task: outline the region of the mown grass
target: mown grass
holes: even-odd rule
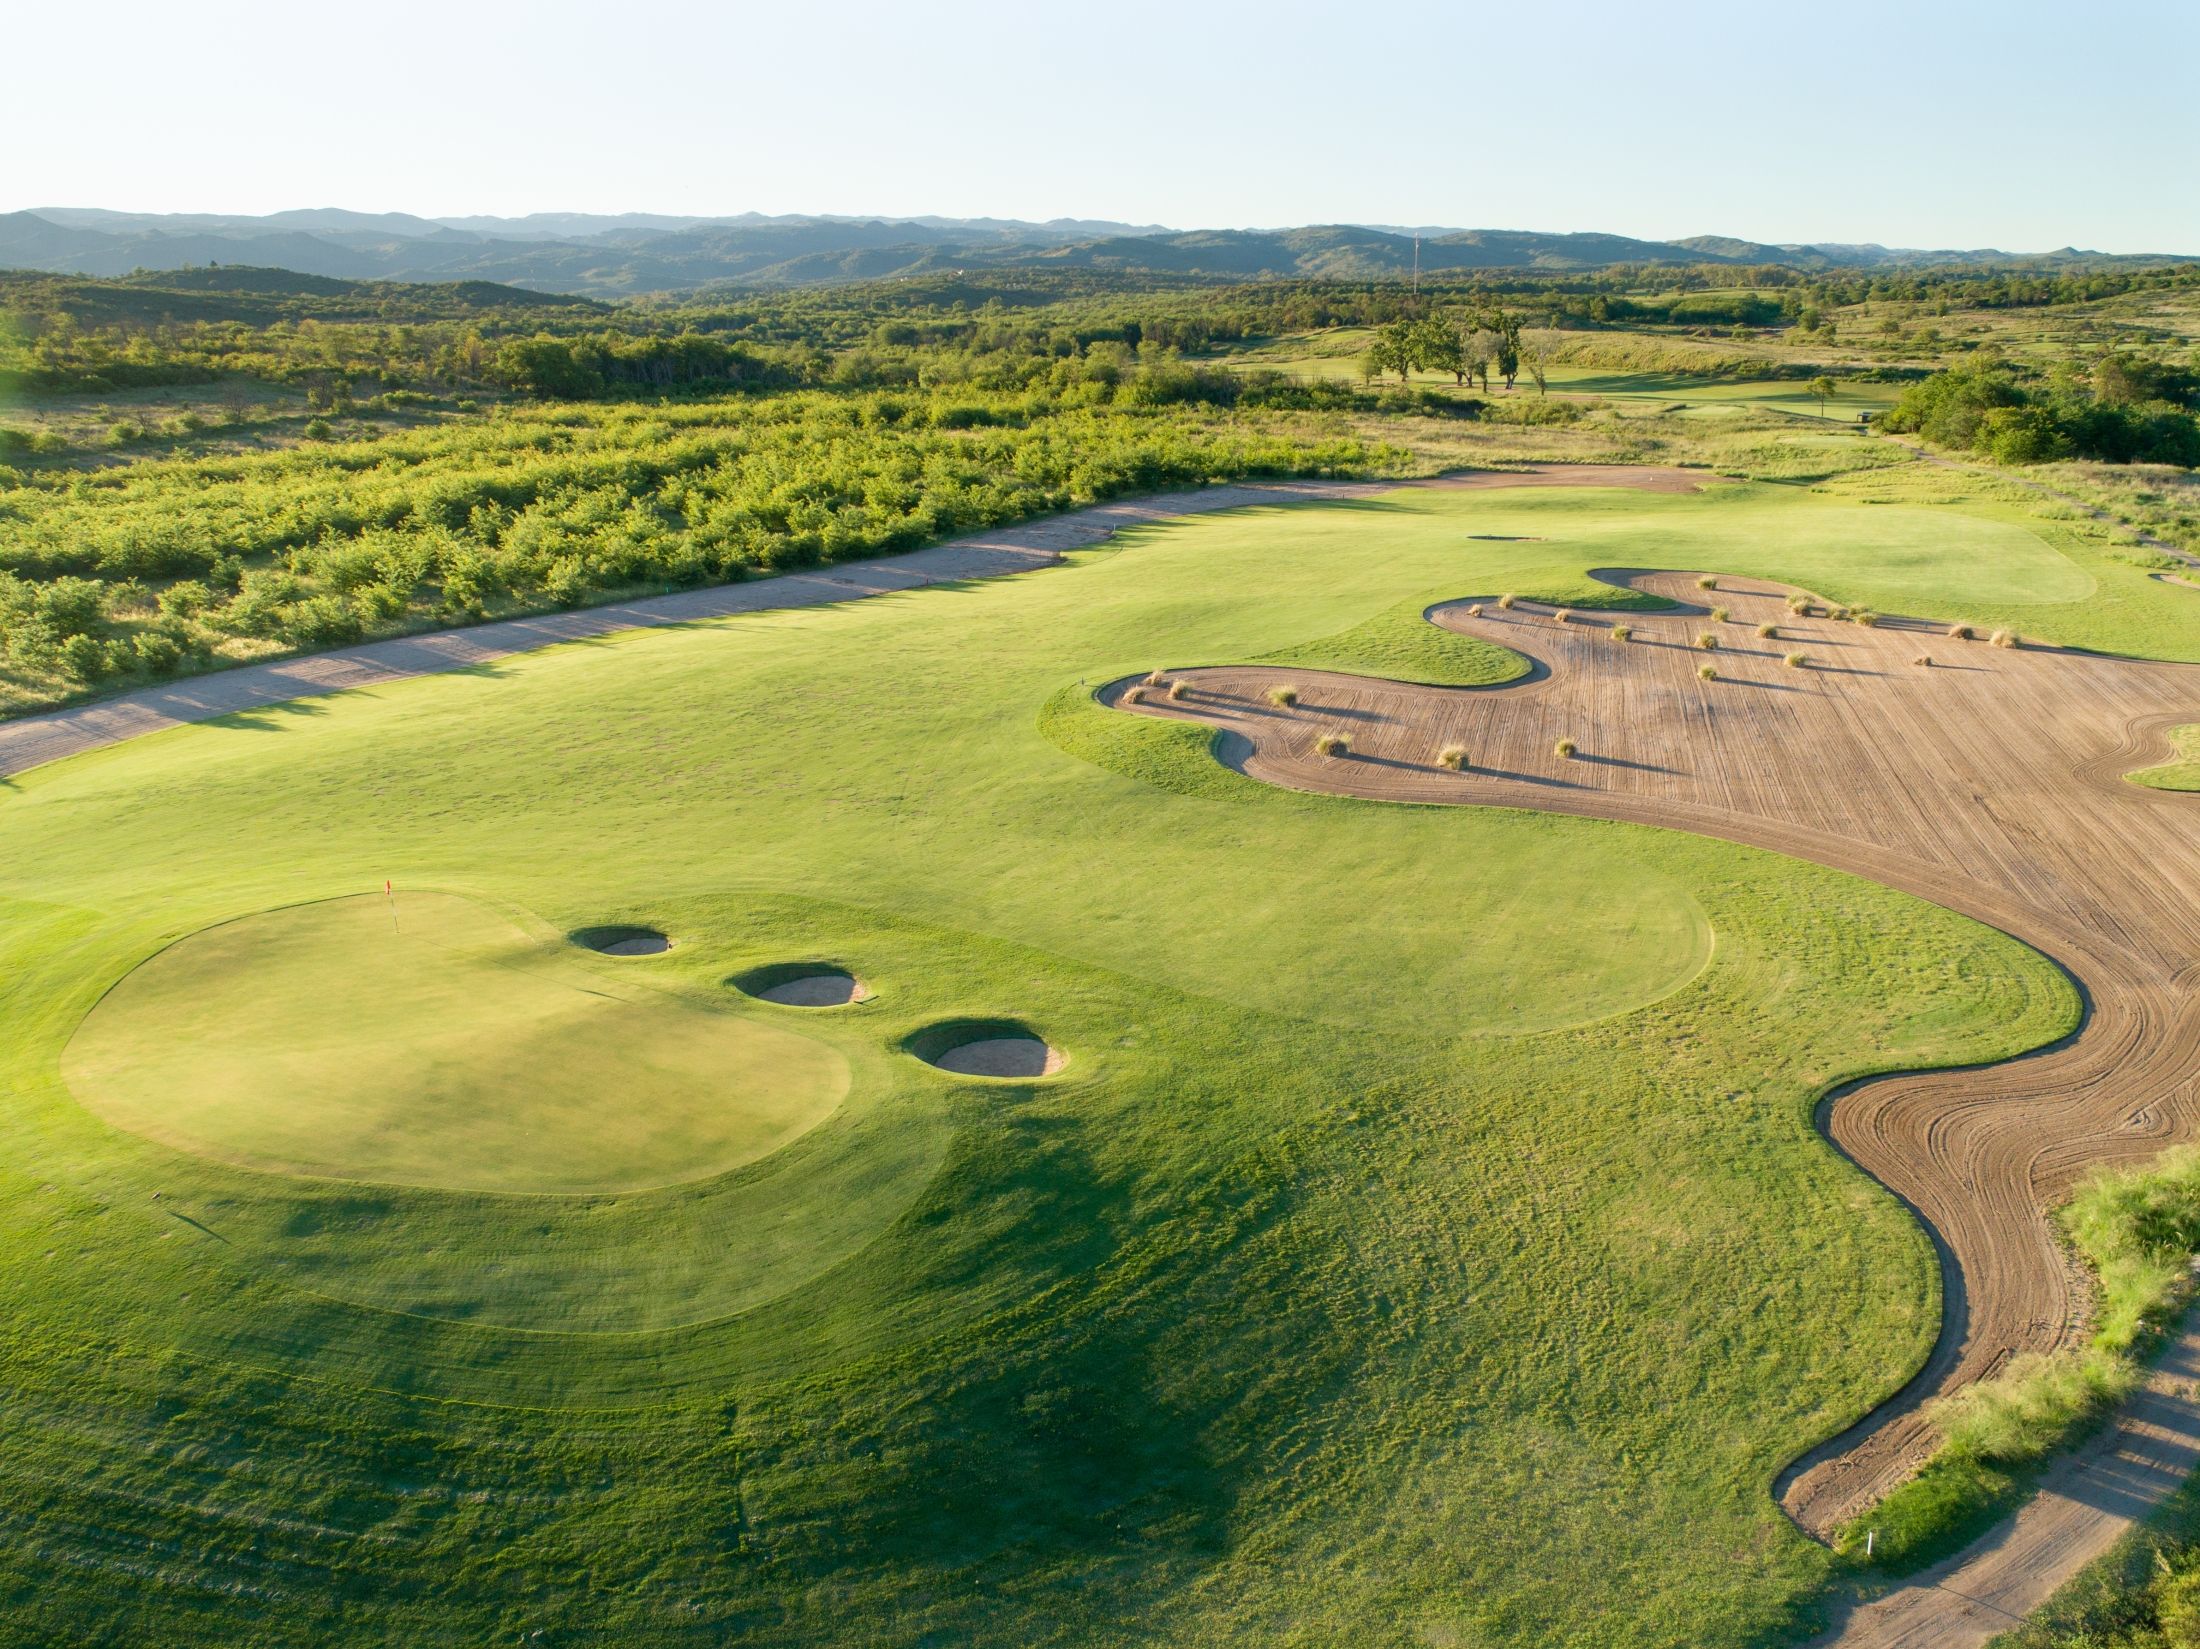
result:
[[[2169,737],[2176,755],[2170,762],[2135,771],[2126,776],[2131,782],[2154,789],[2185,792],[2200,791],[2200,724],[2173,729]]]
[[[1709,839],[1508,810],[1386,807],[1268,789],[1216,764],[1204,729],[1100,709],[1091,689],[1167,661],[1274,658],[1448,593],[1511,588],[1590,607],[1592,565],[1704,565],[1700,536],[1870,564],[1879,512],[1787,488],[1689,497],[1422,492],[1353,507],[1261,510],[1143,530],[1042,574],[618,638],[170,733],[19,777],[0,799],[0,1363],[11,1421],[0,1451],[0,1578],[22,1641],[479,1640],[538,1629],[631,1642],[1357,1642],[1379,1621],[1424,1641],[1743,1645],[1780,1630],[1830,1574],[1764,1492],[1776,1468],[1896,1383],[1938,1324],[1931,1253],[1897,1206],[1823,1147],[1810,1115],[1826,1086],[1876,1068],[1999,1057],[2060,1034],[2076,1011],[2063,977],[2007,937],[1861,880]],[[380,886],[460,891],[562,931],[645,920],[680,944],[615,978],[763,1024],[790,1021],[724,983],[762,965],[828,954],[860,970],[875,999],[799,1025],[849,1062],[850,1100],[791,1147],[722,1176],[653,1191],[549,1197],[289,1179],[166,1149],[95,1120],[67,1095],[58,1064],[69,1034],[115,977],[164,941],[274,906]],[[959,1017],[1041,1024],[1072,1063],[1046,1084],[963,1083],[899,1051],[923,1027]],[[2023,533],[1923,509],[1949,583],[2023,578]],[[636,1092],[608,1089],[604,1129],[625,1128]],[[1545,543],[1464,543],[1517,522]]]

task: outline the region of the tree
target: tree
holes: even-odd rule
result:
[[[1484,393],[1489,392],[1491,365],[1501,343],[1499,335],[1485,326],[1477,324],[1463,338],[1463,356],[1468,365],[1470,376],[1479,376]]]
[[[1562,335],[1554,328],[1540,328],[1523,332],[1519,346],[1521,360],[1539,395],[1546,394],[1549,369],[1555,359]]]
[[[1834,379],[1830,375],[1821,374],[1811,380],[1807,391],[1821,403],[1821,416],[1826,416],[1830,408],[1830,402],[1837,392],[1837,386]]]
[[[1414,324],[1413,335],[1415,364],[1424,370],[1453,372],[1456,380],[1463,377],[1464,369],[1462,340],[1457,329],[1439,319],[1432,317]]]

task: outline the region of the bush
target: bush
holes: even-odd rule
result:
[[[1315,741],[1315,750],[1325,757],[1340,758],[1349,754],[1349,740],[1344,734],[1332,731],[1321,734]]]
[[[1630,641],[1633,635],[1633,631],[1631,627],[1625,624],[1616,624],[1611,628],[1610,635],[1612,640],[1623,643]]]
[[[1718,679],[1718,673],[1715,667],[1709,664],[1700,665],[1697,673],[1700,679],[1707,681],[1712,681]]]
[[[1457,772],[1468,770],[1467,750],[1462,746],[1454,744],[1444,747],[1440,752],[1438,757],[1439,765],[1446,769]]]
[[[1718,649],[1719,644],[1719,638],[1715,633],[1706,632],[1699,634],[1697,640],[1697,645],[1700,650],[1711,651]]]
[[[310,441],[325,442],[332,440],[334,435],[333,426],[327,418],[315,417],[306,423],[302,431],[303,438]]]
[[[1789,668],[1802,669],[1807,668],[1808,660],[1805,654],[1798,652],[1791,652],[1785,655],[1785,663]]]
[[[1270,689],[1267,695],[1268,701],[1273,705],[1280,708],[1288,708],[1297,704],[1300,696],[1297,687],[1288,685],[1279,685]]]
[[[1760,638],[1769,639],[1777,639],[1779,632],[1777,624],[1766,623],[1758,626],[1756,632]]]
[[[1730,621],[1730,610],[1723,606],[1716,606],[1710,609],[1709,616],[1713,622],[1724,623]]]
[[[1562,737],[1554,744],[1554,754],[1562,758],[1570,759],[1576,755],[1578,747],[1573,739],[1566,737]]]
[[[1710,591],[1718,589],[1718,582],[1716,577],[1706,575],[1698,578],[1696,582],[1699,589]]]

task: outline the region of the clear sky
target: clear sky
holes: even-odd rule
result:
[[[2200,251],[2200,0],[1800,5],[1790,0],[1573,0],[1572,4],[1158,0],[858,0],[389,3],[365,6],[113,0],[95,13],[56,4],[14,9],[0,210],[56,205],[240,213],[319,205],[443,215],[540,211],[783,212],[1099,217],[1193,227],[1375,222],[1971,247]]]

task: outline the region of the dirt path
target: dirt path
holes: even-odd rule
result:
[[[2053,1242],[2045,1212],[2094,1164],[2140,1159],[2200,1132],[2200,808],[2193,797],[2143,790],[2120,775],[2168,754],[2167,730],[2200,716],[2200,668],[1950,640],[1925,623],[1791,622],[1778,586],[1727,578],[1709,599],[1679,574],[1603,574],[1690,605],[1705,598],[1732,608],[1734,622],[1712,625],[1702,612],[1626,617],[1638,639],[1613,642],[1608,617],[1558,624],[1547,607],[1446,604],[1433,621],[1516,648],[1539,668],[1505,689],[1438,689],[1265,666],[1191,671],[1183,703],[1148,699],[1137,713],[1187,717],[1224,728],[1244,772],[1287,787],[1390,800],[1521,806],[1691,830],[1815,860],[1931,899],[2015,934],[2059,961],[2081,984],[2089,1009],[2081,1031],[2058,1046],[1997,1066],[1876,1078],[1833,1097],[1823,1118],[1835,1145],[1909,1203],[1936,1238],[1945,1279],[1943,1332],[1922,1370],[1893,1397],[1783,1473],[1775,1491],[1802,1528],[1822,1536],[1906,1477],[1933,1444],[1919,1409],[1927,1399],[1993,1372],[2019,1352],[2052,1350],[2080,1334],[2086,1293]],[[2027,1515],[2051,1551],[2089,1551],[2122,1526],[2108,1508],[2073,1499]],[[1334,728],[1352,739],[1347,759],[1320,756],[1314,740]],[[1454,775],[1435,759],[1451,743],[1465,747],[1474,770]],[[1288,681],[1301,691],[1294,709],[1270,707],[1266,690]],[[1708,629],[1722,639],[1715,654],[1692,645]],[[1574,760],[1553,753],[1561,737],[1579,742]],[[1779,624],[1779,639],[1757,638],[1759,622]],[[1843,1642],[1910,1642],[1865,1634]]]
[[[1703,471],[1607,466],[1538,465],[1512,471],[1479,471],[1422,481],[1277,481],[1215,486],[1107,503],[898,555],[592,608],[375,642],[339,651],[245,666],[0,724],[0,780],[35,766],[168,727],[417,676],[463,670],[550,645],[638,628],[858,599],[946,582],[1006,575],[1056,563],[1064,552],[1103,541],[1125,527],[1252,505],[1356,497],[1416,486],[1462,489],[1565,485],[1621,486],[1658,491],[1692,490],[1717,477]]]

